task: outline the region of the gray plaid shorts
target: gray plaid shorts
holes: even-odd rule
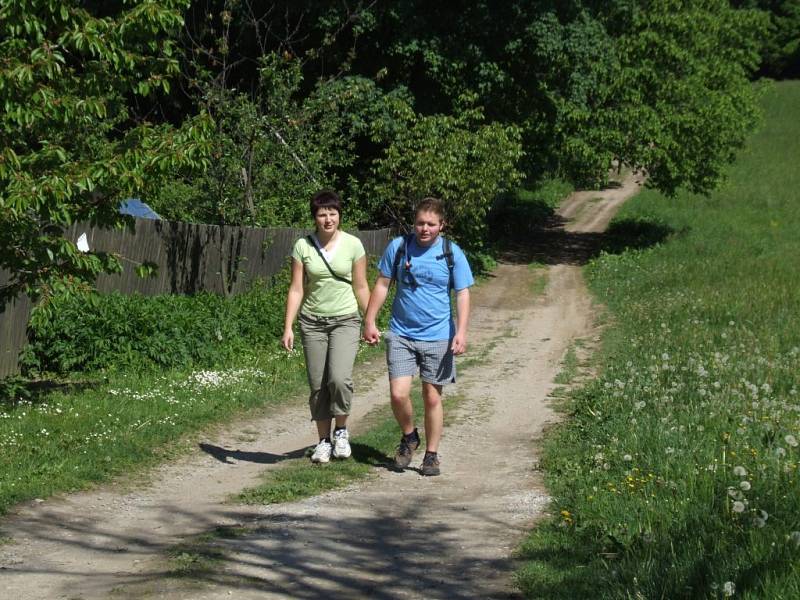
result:
[[[440,385],[451,383],[455,383],[456,377],[455,362],[450,340],[423,341],[419,340],[414,340],[400,336],[393,332],[387,330],[385,337],[387,363],[390,379],[415,375],[419,369],[421,379],[425,382]]]

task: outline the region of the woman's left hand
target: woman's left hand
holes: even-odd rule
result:
[[[288,351],[290,352],[293,350],[294,340],[294,333],[291,329],[283,333],[284,334],[281,339],[282,346]]]

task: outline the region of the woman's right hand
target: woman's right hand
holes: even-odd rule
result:
[[[285,349],[290,352],[293,350],[294,342],[294,332],[290,329],[285,331],[281,339],[282,344]]]

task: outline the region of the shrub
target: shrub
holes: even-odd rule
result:
[[[200,293],[193,296],[166,295],[147,297],[114,293],[103,295],[75,296],[60,299],[50,318],[32,325],[29,334],[30,344],[23,353],[22,363],[26,374],[49,372],[62,374],[78,371],[114,368],[119,369],[137,369],[157,367],[208,366],[225,362],[238,354],[251,352],[270,343],[275,343],[282,331],[283,313],[288,276],[285,269],[269,282],[257,282],[248,292],[227,300],[211,293]]]

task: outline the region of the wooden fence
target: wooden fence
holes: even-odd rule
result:
[[[283,228],[219,227],[158,220],[135,219],[135,231],[94,228],[79,224],[72,226],[65,236],[75,242],[85,233],[90,250],[112,252],[124,257],[122,274],[99,275],[96,288],[102,292],[116,291],[146,295],[167,294],[191,294],[201,291],[235,294],[246,290],[253,280],[272,276],[285,265],[295,240],[308,233],[307,229]],[[21,297],[0,309],[0,378],[18,373],[18,356],[27,341],[26,332],[31,306],[28,297]],[[352,232],[361,239],[368,254],[377,255],[382,253],[391,236],[389,228],[380,230]],[[142,278],[136,275],[135,266],[147,261],[158,265],[156,277]],[[0,271],[0,287],[8,281],[9,273]]]

